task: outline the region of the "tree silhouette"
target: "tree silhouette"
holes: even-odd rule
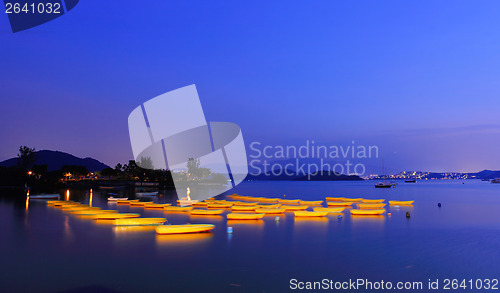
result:
[[[26,171],[34,164],[37,159],[37,154],[36,156],[35,148],[30,148],[26,146],[20,146],[18,156],[18,167],[25,171]]]

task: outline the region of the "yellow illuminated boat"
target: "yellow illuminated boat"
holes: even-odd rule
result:
[[[344,197],[326,197],[326,201],[343,201],[344,199]]]
[[[223,213],[225,211],[222,209],[215,209],[211,210],[199,209],[192,209],[190,212],[190,214],[195,215],[218,215]]]
[[[257,197],[259,198],[255,198],[255,201],[261,202],[272,203],[278,202],[280,200],[277,198],[273,198]]]
[[[411,205],[415,202],[413,201],[397,201],[391,200],[390,202],[389,200],[389,205]]]
[[[185,225],[165,225],[157,226],[156,229],[157,234],[181,234],[192,233],[209,232],[214,229],[215,226],[211,224],[187,224]]]
[[[286,209],[282,208],[259,208],[255,209],[256,214],[257,213],[272,214],[277,214],[282,213],[286,211]]]
[[[84,207],[86,208],[81,207],[83,208],[78,208],[63,210],[73,214],[76,213],[83,211],[96,211],[102,209],[98,207]]]
[[[365,203],[373,203],[371,204],[377,203],[381,203],[385,201],[385,199],[363,199],[362,202]]]
[[[235,211],[253,211],[259,207],[255,206],[232,206],[231,209]]]
[[[385,211],[385,209],[361,209],[363,210],[357,209],[352,209],[350,211],[352,215],[380,215],[384,213]]]
[[[186,212],[191,210],[194,208],[191,206],[184,207],[174,206],[168,206],[164,208],[164,211],[171,212]]]
[[[49,205],[52,205],[62,203],[65,201],[57,200],[50,200],[46,202],[48,206]]]
[[[112,221],[112,224],[119,226],[133,226],[152,225],[159,225],[163,224],[166,220],[166,218],[123,218],[121,219],[116,219]]]
[[[342,207],[327,207],[329,208],[321,207],[314,207],[313,210],[319,212],[337,213],[341,213],[346,208]]]
[[[145,205],[153,204],[153,202],[151,201],[138,201],[136,202],[131,202],[130,205],[133,206],[147,206]]]
[[[255,206],[259,203],[255,202],[234,202],[234,206]]]
[[[227,215],[227,219],[230,220],[255,220],[263,218],[264,215],[266,215],[262,213],[260,214],[242,213],[230,213],[228,214]]]
[[[93,215],[109,213],[118,213],[118,211],[116,210],[79,210],[77,211],[73,211],[70,213],[77,215]]]
[[[321,217],[325,216],[330,212],[324,211],[320,212],[318,211],[294,211],[295,218],[296,217]]]
[[[54,203],[53,206],[57,208],[60,208],[74,206],[79,206],[83,205],[81,203],[71,202],[64,202],[60,203]]]
[[[361,202],[365,199],[361,198],[343,198],[342,202],[343,201],[350,202]]]
[[[99,220],[106,219],[112,220],[116,219],[131,218],[136,218],[140,216],[140,214],[134,213],[105,213],[103,214],[98,214],[94,216],[94,218]]]
[[[138,200],[117,200],[116,203],[119,204],[131,204],[133,202],[137,202],[140,200],[136,199]]]
[[[298,204],[300,203],[300,199],[279,199],[279,202],[285,204]]]
[[[299,205],[282,205],[281,208],[283,208],[287,211],[306,210],[308,207],[309,206]]]
[[[359,209],[379,209],[384,208],[386,204],[384,203],[371,203],[367,204],[359,203],[357,205]]]
[[[66,211],[80,210],[85,209],[101,209],[97,207],[90,207],[86,205],[80,205],[78,206],[63,206],[61,209],[61,210]]]
[[[154,203],[150,203],[152,204],[147,204],[143,207],[146,209],[163,209],[168,206],[172,206],[171,205],[170,203],[160,204]]]
[[[309,201],[301,200],[298,202],[302,205],[320,205],[324,202],[322,200],[314,201]]]
[[[327,204],[329,207],[332,206],[350,206],[354,203],[353,202],[349,202],[345,201],[343,202],[327,202]]]
[[[230,203],[211,203],[207,205],[207,208],[214,208],[219,209],[221,208],[226,209],[224,208],[229,208],[234,204]]]
[[[257,205],[256,208],[277,208],[281,207],[281,204],[273,204],[269,205]]]

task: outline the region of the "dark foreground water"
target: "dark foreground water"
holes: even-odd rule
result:
[[[389,208],[392,217],[351,217],[347,212],[342,219],[332,216],[320,219],[294,219],[293,214],[285,213],[277,223],[272,215],[258,221],[227,222],[224,216],[197,216],[107,204],[107,191],[92,190],[92,206],[118,209],[123,212],[137,212],[148,217],[166,217],[171,224],[196,223],[214,223],[216,227],[213,233],[170,236],[157,236],[152,228],[136,229],[115,227],[75,216],[47,206],[44,201],[30,201],[28,206],[24,198],[14,199],[4,193],[0,200],[0,292],[290,292],[290,278],[305,282],[326,279],[340,282],[361,278],[376,282],[417,281],[423,283],[423,290],[330,290],[330,292],[468,292],[475,291],[470,289],[445,290],[443,286],[446,278],[462,280],[490,279],[500,278],[500,185],[477,181],[438,181],[412,184],[399,183],[395,189],[375,189],[372,182],[245,182],[232,191],[245,195],[278,197],[286,193],[288,198],[322,199],[326,196],[337,196],[415,200],[414,207]],[[89,192],[71,190],[70,199],[88,202],[90,198]],[[427,290],[428,279],[440,279],[439,290]],[[174,199],[165,194],[154,201],[167,202]],[[226,234],[228,225],[234,228],[233,234]],[[405,215],[408,210],[412,216],[409,220]],[[496,292],[500,290],[485,290],[481,291]]]

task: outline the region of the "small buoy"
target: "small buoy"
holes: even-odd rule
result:
[[[409,218],[410,218],[410,212],[406,212],[406,217]]]
[[[279,216],[276,216],[275,219],[276,222],[279,222],[280,218]]]
[[[390,217],[391,215],[391,213],[386,214]]]
[[[340,215],[339,214],[338,219],[342,219],[342,215]]]
[[[232,234],[233,230],[233,227],[227,227],[227,232],[228,234]]]
[[[441,207],[441,203],[438,203],[438,207]]]

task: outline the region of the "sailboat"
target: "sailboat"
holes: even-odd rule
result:
[[[384,161],[382,158],[383,179],[383,182],[377,182],[379,183],[375,184],[375,188],[390,188],[394,186],[396,184],[392,183],[388,183],[385,181],[386,177],[385,174]]]

